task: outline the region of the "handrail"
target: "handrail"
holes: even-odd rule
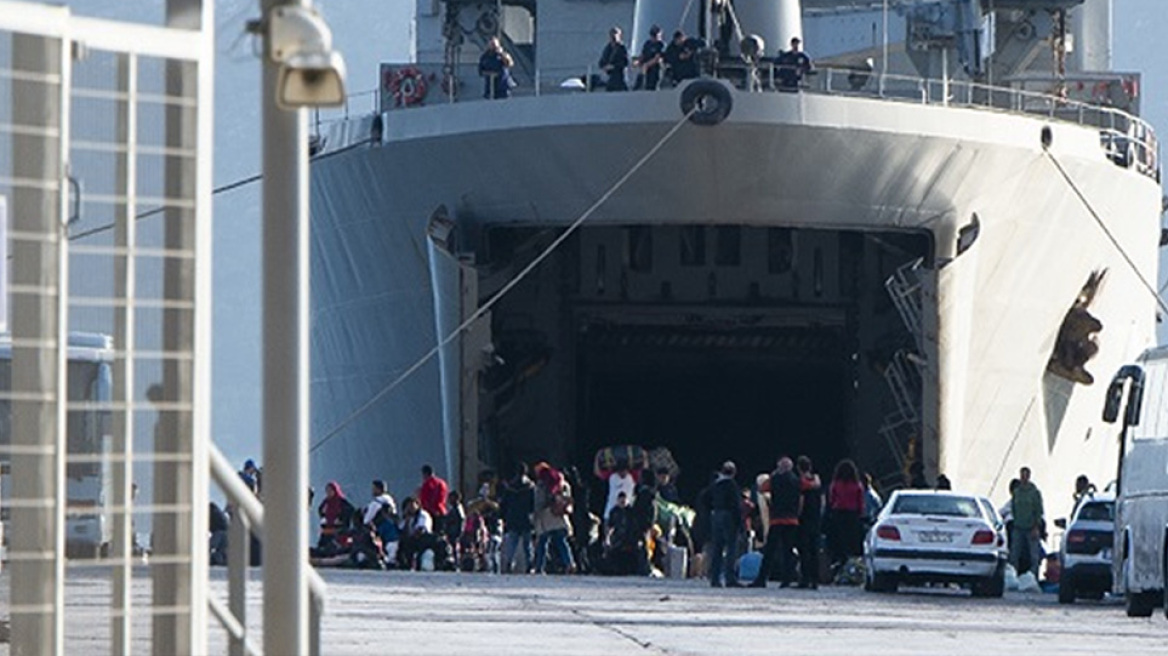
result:
[[[936,79],[827,66],[804,78],[799,90],[804,92],[874,98],[887,101],[903,101],[918,104],[952,106],[1046,116],[1050,119],[1099,128],[1101,144],[1109,159],[1122,166],[1135,168],[1139,173],[1159,179],[1160,147],[1153,128],[1140,118],[1117,108],[1021,88],[990,85],[966,80]],[[521,86],[512,90],[513,97],[586,93],[591,85],[579,85],[571,89],[560,88],[560,82],[572,78],[589,80],[594,72],[591,67],[540,67],[531,87]],[[471,67],[462,67],[455,72],[463,91],[457,94],[443,93],[441,84],[433,84],[426,105],[484,101],[478,91],[479,79]],[[761,75],[754,76],[747,68],[740,71],[744,77],[757,79],[752,92],[776,93],[775,72],[783,67],[771,62],[764,62],[753,70]],[[381,87],[351,94],[350,98],[371,98],[367,114],[395,110],[391,107],[381,107]],[[351,114],[347,99],[343,115],[317,121],[317,130],[324,124],[348,120]],[[441,64],[416,64],[412,67],[441,76]],[[723,76],[733,69],[722,69]]]
[[[247,639],[245,611],[246,607],[246,582],[250,534],[255,533],[263,537],[263,505],[241,479],[230,462],[214,444],[208,446],[211,476],[235,509],[228,544],[232,552],[228,559],[229,599],[227,608],[217,599],[209,598],[209,609],[230,636],[232,655],[261,654]],[[307,575],[310,602],[309,607],[309,653],[313,656],[320,655],[320,631],[327,591],[327,585],[315,570],[309,569]]]

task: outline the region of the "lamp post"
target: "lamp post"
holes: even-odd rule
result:
[[[339,104],[344,101],[343,64],[332,50],[328,28],[305,0],[262,0],[264,44],[262,80],[263,164],[263,436],[265,521],[264,526],[264,653],[294,656],[309,652],[308,572],[308,525],[305,501],[308,487],[309,373],[308,341],[309,279],[309,241],[307,107]]]

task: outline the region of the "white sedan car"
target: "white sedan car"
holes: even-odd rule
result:
[[[1003,594],[1008,548],[1003,524],[989,500],[979,496],[946,491],[902,490],[893,493],[868,534],[864,543],[865,573],[865,588],[870,591],[895,592],[900,583],[957,583],[969,586],[974,596],[999,597]]]

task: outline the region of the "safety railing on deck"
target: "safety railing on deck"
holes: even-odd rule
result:
[[[839,67],[823,67],[804,77],[797,90],[801,92],[861,97],[918,104],[963,107],[1036,115],[1100,129],[1101,146],[1114,162],[1155,178],[1159,177],[1159,145],[1153,129],[1145,122],[1122,109],[1013,86],[1003,87],[950,78],[932,79]],[[412,79],[408,86],[392,74],[383,74],[382,87],[352,94],[342,108],[317,113],[314,118],[318,134],[330,123],[374,112],[386,112],[420,106],[484,100],[484,82],[473,65],[463,65],[450,72],[438,64],[419,64],[399,67]],[[521,80],[509,91],[512,97],[604,92],[602,71],[592,66],[576,67],[537,67],[531,79]],[[752,70],[744,66],[721,68],[716,76],[741,89],[765,93],[779,92],[779,66],[765,62]],[[636,74],[631,70],[628,76],[629,89],[635,89]],[[1058,83],[1051,78],[1052,89]]]
[[[229,656],[260,656],[263,652],[253,641],[249,640],[246,615],[248,570],[250,559],[251,535],[260,536],[262,545],[263,525],[263,508],[261,503],[243,482],[228,460],[213,444],[209,446],[210,475],[224,493],[234,510],[231,514],[228,535],[227,557],[228,597],[226,604],[214,595],[208,595],[209,610],[229,635]],[[309,609],[309,630],[310,652],[312,656],[320,656],[320,631],[327,585],[315,571],[309,570],[308,575],[310,600]],[[267,630],[278,630],[278,627],[266,627]]]

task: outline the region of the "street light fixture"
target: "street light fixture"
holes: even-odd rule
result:
[[[332,32],[314,8],[296,5],[286,5],[275,8],[270,14],[268,51],[270,59],[279,66],[276,102],[283,109],[341,105],[345,99],[345,64],[340,54],[332,49]]]

